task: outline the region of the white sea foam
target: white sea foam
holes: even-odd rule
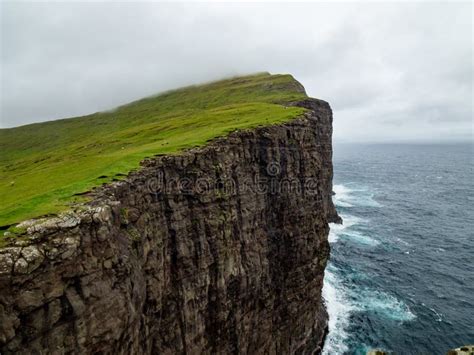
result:
[[[325,278],[322,293],[325,300],[327,309],[329,316],[329,332],[324,345],[323,355],[341,354],[349,350],[346,344],[346,340],[348,336],[347,329],[349,325],[349,318],[350,314],[353,309],[352,305],[346,297],[346,293],[344,287],[338,278],[336,269],[329,265],[325,272]]]
[[[340,215],[343,220],[343,224],[330,223],[330,232],[328,238],[329,243],[335,243],[339,240],[339,236],[345,232],[349,228],[353,226],[367,223],[367,221],[361,218],[354,216],[343,214]]]
[[[333,201],[336,206],[343,207],[353,207],[353,205],[349,202],[350,198],[350,194],[352,190],[347,187],[343,185],[334,185],[332,190],[336,193],[333,197]]]
[[[443,321],[443,317],[442,314],[438,313],[434,308],[429,308],[436,316],[436,320],[437,322],[441,322]]]
[[[328,355],[344,353],[348,351],[347,339],[349,335],[348,330],[350,323],[350,314],[356,312],[364,312],[396,321],[408,321],[412,320],[416,317],[405,303],[388,293],[370,289],[350,289],[345,286],[340,276],[340,270],[334,267],[330,264],[326,270],[322,294],[324,298],[329,316],[329,332],[324,345],[323,354]]]
[[[437,312],[436,309],[433,308],[428,306],[423,302],[422,301],[421,305],[432,312],[435,316],[437,322],[442,322],[443,320],[443,315]]]
[[[336,206],[348,208],[356,206],[373,207],[382,207],[381,204],[374,200],[374,194],[368,189],[364,187],[355,188],[349,187],[345,185],[338,184],[333,186],[333,191],[336,193],[333,197],[333,201]]]
[[[346,289],[339,278],[340,271],[331,264],[326,268],[322,293],[325,301],[329,317],[329,332],[324,344],[323,354],[328,355],[345,353],[348,349],[346,342],[348,336],[347,329],[349,325],[349,317],[354,308],[349,299],[348,293]],[[350,227],[360,224],[365,223],[365,220],[351,215],[341,214],[343,220],[343,224],[330,223],[330,231],[328,239],[330,243],[337,243],[340,236]]]
[[[350,314],[356,312],[367,312],[397,321],[406,321],[415,318],[408,306],[391,294],[371,289],[350,288],[344,285],[342,272],[330,263],[325,272],[323,295],[329,315],[329,331],[322,354],[341,354],[348,351],[348,328],[350,324]],[[330,224],[329,242],[333,244],[338,242],[341,238],[347,238],[355,242],[370,246],[378,245],[378,241],[358,231],[354,230],[353,226],[358,226],[369,223],[368,221],[358,217],[342,213],[343,224]],[[353,189],[343,185],[334,185],[336,195],[332,197],[336,206],[345,208],[359,206],[382,207],[373,199],[373,195],[366,189]]]
[[[396,241],[400,244],[402,244],[406,246],[411,246],[409,245],[411,244],[406,241],[398,237],[397,236]]]
[[[344,231],[342,235],[348,238],[348,239],[357,243],[369,246],[375,246],[379,244],[379,241],[376,240],[359,232],[355,231]]]
[[[397,321],[408,321],[413,319],[416,317],[405,303],[388,293],[370,289],[363,289],[354,294],[356,300],[355,305],[358,310],[365,311]]]

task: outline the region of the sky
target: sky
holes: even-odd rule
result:
[[[198,2],[188,3],[154,2],[55,2],[29,3],[17,2],[1,2],[1,56],[0,127],[4,128],[60,118],[77,116],[110,109],[133,100],[185,85],[200,83],[236,75],[265,71],[291,74],[304,85],[309,95],[330,102],[334,113],[334,141],[339,142],[441,142],[473,141],[472,89],[473,81],[472,40],[472,3],[404,2],[261,3]]]

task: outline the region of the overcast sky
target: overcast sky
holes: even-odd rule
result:
[[[352,141],[472,141],[473,129],[472,104],[472,4],[467,3],[315,3],[239,3],[101,3],[85,2],[13,3],[1,2],[1,127],[9,127],[58,118],[81,115],[109,109],[132,100],[173,88],[234,75],[263,71],[293,74],[306,88],[309,95],[329,101],[334,111],[334,137],[337,142]]]

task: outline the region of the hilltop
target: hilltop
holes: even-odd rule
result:
[[[328,316],[322,294],[324,272],[329,256],[329,222],[341,222],[332,202],[332,110],[326,101],[305,97],[303,88],[291,77],[264,74],[184,89],[120,107],[123,128],[111,124],[96,134],[97,120],[89,127],[83,122],[82,130],[96,135],[93,141],[84,132],[82,145],[107,142],[103,145],[90,146],[100,158],[72,159],[52,170],[59,180],[69,166],[83,180],[75,186],[86,189],[122,171],[141,167],[123,179],[87,193],[89,200],[55,216],[25,221],[10,227],[0,240],[0,350],[2,354],[50,353],[58,350],[63,353],[142,354],[203,354],[264,353],[273,354],[320,353],[328,330]],[[56,200],[42,200],[52,208],[67,206],[72,190],[65,194],[59,183],[52,195]],[[73,141],[62,140],[62,161],[75,153]],[[184,148],[207,143],[204,147],[181,152]],[[138,165],[139,158],[158,153],[163,155],[145,159]],[[230,130],[236,130],[223,137],[206,142],[213,137],[226,134]],[[41,181],[37,180],[37,192],[43,189]],[[97,160],[94,170],[85,169]],[[109,171],[107,178],[96,178]]]
[[[129,172],[139,167],[139,162],[147,157],[163,154],[175,154],[185,149],[203,145],[208,141],[233,131],[285,122],[301,115],[306,110],[299,107],[286,107],[287,104],[307,97],[302,86],[290,75],[271,75],[266,72],[255,75],[233,78],[197,86],[192,86],[167,92],[123,105],[112,111],[96,113],[85,116],[33,124],[19,127],[0,130],[0,225],[3,229],[22,220],[60,212],[69,208],[72,204],[82,200],[81,194],[110,181],[123,178]]]

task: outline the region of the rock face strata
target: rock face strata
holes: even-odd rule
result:
[[[331,201],[332,181],[332,114],[328,104],[315,98],[295,104],[309,109],[304,115],[285,124],[232,133],[227,137],[214,140],[205,147],[191,150],[176,156],[160,156],[144,161],[140,170],[131,174],[125,179],[93,191],[93,202],[73,212],[53,218],[23,222],[17,229],[25,230],[14,245],[0,250],[0,353],[47,354],[77,353],[132,354],[205,354],[256,353],[275,354],[319,352],[326,330],[328,317],[321,296],[324,269],[329,255],[328,222],[339,219]]]

